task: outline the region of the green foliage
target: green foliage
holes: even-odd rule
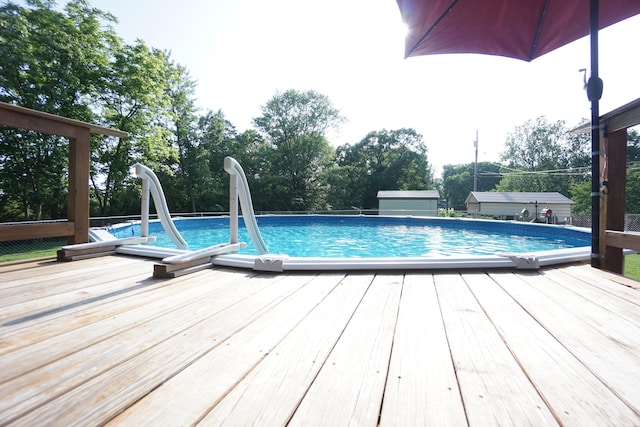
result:
[[[570,186],[569,192],[569,196],[575,203],[572,208],[573,213],[583,214],[591,212],[591,181],[590,177],[585,177],[582,181],[574,180]]]
[[[583,177],[587,171],[583,169],[574,169],[589,165],[589,135],[571,135],[562,120],[551,124],[544,117],[540,117],[534,121],[530,120],[518,127],[509,135],[505,144],[505,150],[501,155],[501,160],[505,163],[504,178],[497,187],[497,191],[559,192],[568,196],[571,183],[575,175],[571,175],[576,170],[580,171]]]
[[[628,140],[627,153],[628,165],[626,177],[626,187],[625,192],[626,200],[625,207],[626,213],[640,213],[640,170],[638,167],[640,164],[640,134],[634,129],[628,131],[627,140]]]
[[[40,239],[14,242],[4,242],[0,247],[0,263],[36,259],[36,258],[55,257],[57,252],[62,246],[67,244],[66,238],[44,238]]]
[[[640,162],[640,133],[635,129],[628,129],[627,134],[627,139],[628,143],[627,150],[627,158],[630,163],[636,162]]]
[[[437,212],[437,216],[440,217],[463,217],[465,213],[459,212],[458,213],[455,209],[451,208],[439,208]]]
[[[460,165],[445,165],[443,169],[442,197],[446,199],[449,206],[459,210],[466,210],[465,202],[470,192],[473,191],[473,184],[475,169],[475,163]],[[478,165],[478,170],[477,191],[485,192],[494,190],[501,179],[499,174],[500,170],[500,166],[489,162],[480,162]]]
[[[133,206],[127,206],[121,198],[126,197],[121,190],[129,187],[128,183],[131,179],[129,171],[136,162],[144,161],[145,165],[157,171],[178,156],[176,147],[170,143],[171,133],[166,125],[171,117],[170,98],[168,94],[169,76],[172,70],[172,65],[164,53],[154,49],[150,49],[140,40],[134,46],[125,45],[113,51],[114,59],[109,68],[109,80],[105,82],[99,97],[100,107],[107,125],[127,131],[131,134],[130,138],[117,138],[102,137],[95,139],[92,152],[92,185],[95,196],[99,202],[101,215],[126,212]]]
[[[141,40],[127,45],[113,30],[114,16],[89,6],[86,0],[70,0],[60,12],[53,1],[27,0],[25,8],[8,2],[0,7],[0,100],[71,118],[124,130],[130,133],[130,138],[116,138],[95,134],[91,136],[90,207],[92,215],[133,214],[140,209],[140,182],[130,174],[134,163],[140,162],[153,169],[161,181],[171,210],[175,212],[228,210],[228,176],[223,169],[224,156],[233,156],[244,166],[257,210],[317,210],[359,207],[377,207],[377,191],[384,189],[428,189],[433,187],[426,146],[414,129],[372,132],[358,144],[333,150],[327,138],[328,131],[341,125],[345,120],[326,96],[314,91],[289,90],[276,94],[262,106],[261,115],[253,120],[255,128],[239,133],[220,111],[198,111],[195,99],[195,84],[186,68],[172,62],[168,53],[149,47]],[[0,132],[0,220],[62,218],[67,214],[68,145],[65,139],[27,131],[2,128]]]
[[[633,213],[635,214],[640,213],[640,170],[628,170],[626,178],[626,186],[625,193],[626,197],[625,204],[625,209],[626,213]]]
[[[624,256],[624,273],[623,271],[624,276],[637,280],[640,280],[640,254],[632,254]]]
[[[53,10],[53,2],[31,2],[32,8],[23,8],[9,2],[0,8],[0,56],[3,60],[0,70],[0,100],[51,113],[86,121],[94,121],[94,116],[89,104],[90,94],[95,93],[99,77],[103,75],[104,65],[108,60],[107,50],[113,41],[112,30],[102,28],[102,22],[111,22],[110,16],[89,7],[84,0],[73,0],[66,5],[66,14]],[[62,218],[66,215],[67,142],[61,138],[23,130],[3,129],[0,135],[0,180],[3,184],[1,197],[19,201],[22,219]],[[16,211],[3,208],[3,216]]]
[[[262,115],[254,119],[254,125],[271,149],[265,152],[269,175],[263,177],[263,192],[271,196],[267,201],[272,208],[278,210],[304,210],[323,209],[327,203],[324,197],[328,189],[327,184],[322,179],[324,170],[331,166],[333,159],[333,152],[326,138],[327,131],[339,125],[344,119],[326,96],[314,91],[301,92],[291,89],[281,93],[276,93],[261,109]]]
[[[559,192],[572,198],[576,203],[572,209],[579,213],[590,210],[590,141],[589,134],[571,134],[562,120],[551,124],[543,116],[533,121],[528,121],[523,125],[518,127],[508,137],[501,159],[506,164],[502,171],[504,177],[497,187],[497,191],[542,192]]]
[[[340,167],[349,167],[347,174],[351,178],[352,198],[350,204],[342,205],[334,202],[334,208],[344,209],[353,206],[369,209],[378,207],[377,193],[381,190],[424,190],[433,188],[432,176],[430,167],[427,160],[427,149],[420,134],[413,129],[371,131],[359,144],[342,146],[337,149],[337,162]]]

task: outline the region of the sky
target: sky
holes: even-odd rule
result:
[[[563,119],[570,128],[590,117],[590,104],[583,89],[583,68],[589,69],[589,41],[586,37],[530,62],[501,57],[469,54],[423,56],[404,59],[404,30],[396,0],[166,0],[90,0],[92,5],[115,15],[120,22],[114,26],[119,36],[129,43],[141,38],[148,46],[170,51],[172,60],[186,67],[195,81],[198,106],[204,110],[222,110],[226,118],[241,132],[252,127],[252,118],[260,116],[260,108],[277,93],[292,89],[303,91],[314,90],[326,95],[348,121],[328,137],[333,146],[358,143],[372,130],[413,128],[423,136],[428,149],[428,158],[438,177],[443,165],[470,163],[475,159],[474,141],[478,133],[479,161],[497,161],[509,133],[529,120],[544,116],[551,122]],[[600,106],[601,115],[640,97],[640,15],[600,31],[600,76],[604,81],[604,91]]]

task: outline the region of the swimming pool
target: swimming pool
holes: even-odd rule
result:
[[[247,247],[234,254],[216,256],[215,261],[224,265],[224,260],[247,267],[255,268],[257,259],[262,257],[280,264],[285,263],[293,269],[433,268],[486,266],[486,262],[498,266],[536,266],[589,258],[590,233],[575,228],[523,223],[465,219],[368,216],[290,215],[258,216],[258,226],[270,253],[266,255],[258,255],[240,217],[239,240],[247,242]],[[224,217],[207,218],[173,219],[177,228],[188,243],[191,251],[229,241],[229,217]],[[152,245],[162,253],[173,246],[170,240],[158,222],[151,222],[149,232],[158,239]],[[140,225],[134,223],[113,227],[109,231],[118,238],[140,235]]]

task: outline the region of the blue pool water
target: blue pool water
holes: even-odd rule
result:
[[[438,218],[420,218],[365,216],[262,216],[258,217],[258,226],[271,254],[286,254],[293,257],[330,257],[353,258],[388,257],[437,257],[457,255],[490,255],[506,252],[524,253],[586,246],[590,246],[590,234],[577,230],[554,226],[508,222]],[[191,251],[229,241],[229,217],[215,217],[174,220],[177,228],[188,243]],[[152,245],[164,247],[175,247],[158,222],[151,222],[149,234],[158,238]],[[109,229],[117,237],[140,236],[140,224],[128,224]],[[258,255],[240,218],[239,240],[247,243],[241,254]]]

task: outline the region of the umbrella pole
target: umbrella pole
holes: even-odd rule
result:
[[[590,0],[590,25],[591,75],[588,82],[587,93],[588,97],[591,102],[591,139],[592,143],[591,158],[591,173],[592,177],[591,194],[592,207],[591,212],[591,241],[592,245],[591,252],[591,267],[600,268],[600,163],[600,125],[599,102],[602,94],[603,86],[603,81],[599,78],[598,61],[599,0]]]

